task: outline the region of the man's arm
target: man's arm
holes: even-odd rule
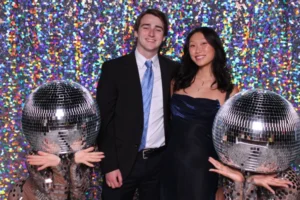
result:
[[[101,162],[102,172],[105,174],[114,170],[118,169],[117,153],[116,151],[115,140],[114,117],[115,109],[117,98],[117,91],[116,84],[114,80],[114,74],[115,72],[111,69],[109,64],[105,62],[102,66],[102,70],[99,82],[98,82],[96,99],[100,110],[101,122],[100,132],[97,141],[99,146],[99,150],[104,152],[106,156],[102,163]]]

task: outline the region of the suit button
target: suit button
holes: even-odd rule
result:
[[[138,148],[138,144],[135,144],[134,147],[137,148]]]

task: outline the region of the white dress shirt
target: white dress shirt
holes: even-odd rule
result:
[[[136,48],[135,55],[141,84],[142,83],[143,77],[145,72],[147,68],[145,64],[147,60],[152,60],[152,66],[154,77],[154,79],[151,104],[150,109],[150,114],[148,124],[148,128],[146,140],[146,144],[145,148],[155,148],[163,146],[165,143],[164,119],[163,96],[162,86],[161,71],[158,56],[157,54],[150,59],[146,59],[143,55],[141,55]]]

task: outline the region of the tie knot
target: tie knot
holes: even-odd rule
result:
[[[147,68],[151,68],[152,66],[152,61],[151,60],[147,60],[145,63],[145,64]]]

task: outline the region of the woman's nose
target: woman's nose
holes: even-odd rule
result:
[[[202,51],[202,47],[201,46],[197,46],[196,49],[196,51],[197,53]]]

